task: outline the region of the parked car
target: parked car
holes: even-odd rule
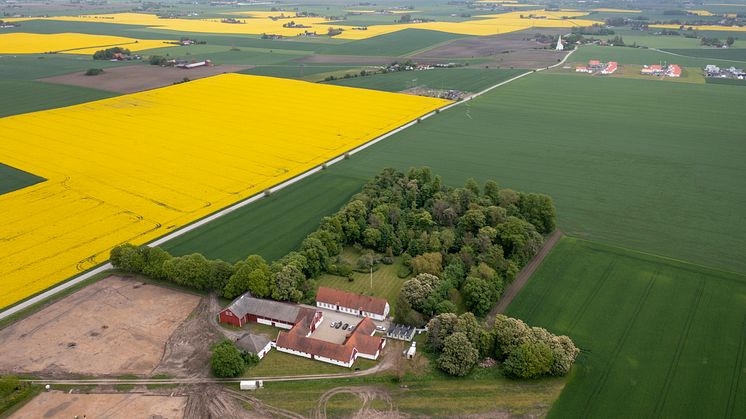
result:
[[[352,332],[353,331],[355,330],[355,326],[353,325],[349,327],[348,331]]]
[[[347,330],[349,326],[349,325],[350,324],[346,323],[342,326],[342,330]]]
[[[331,323],[330,322],[330,327],[334,328],[336,325],[336,321]]]
[[[342,324],[341,321],[339,323],[338,321],[334,327],[335,329],[339,329],[340,328]]]
[[[382,326],[376,326],[376,329],[379,331],[385,332],[386,330],[386,328]]]

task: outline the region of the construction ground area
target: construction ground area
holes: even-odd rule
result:
[[[115,276],[111,276],[70,295],[30,316],[5,328],[0,331],[0,372],[17,374],[41,374],[48,377],[73,374],[118,376],[123,374],[150,375],[161,362],[167,342],[177,328],[197,306],[200,300],[199,296]]]
[[[13,419],[30,419],[59,417],[64,418],[102,418],[115,419],[148,418],[175,419],[183,417],[187,403],[187,397],[179,396],[172,397],[168,396],[136,394],[126,393],[96,394],[70,393],[55,391],[40,394],[9,417]]]

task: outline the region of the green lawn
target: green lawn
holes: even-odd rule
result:
[[[449,184],[458,186],[471,176],[481,182],[489,178],[497,179],[502,187],[551,194],[558,208],[559,224],[569,234],[715,267],[745,272],[746,224],[742,220],[746,198],[746,146],[744,136],[746,121],[741,116],[746,100],[741,88],[706,84],[664,83],[618,78],[574,77],[558,74],[533,74],[429,119],[280,192],[176,239],[164,247],[175,253],[205,252],[209,257],[236,260],[256,252],[272,260],[297,247],[304,236],[317,227],[320,218],[337,210],[369,179],[385,167],[429,166]]]
[[[415,87],[426,87],[445,90],[452,89],[471,92],[477,92],[526,71],[525,70],[513,69],[499,69],[467,68],[436,69],[419,71],[406,71],[337,80],[327,83],[338,85],[396,92]]]
[[[3,96],[13,100],[3,101],[0,105],[0,117],[73,105],[120,95],[118,93],[82,87],[25,80],[0,80],[0,91]]]
[[[551,332],[569,335],[582,350],[565,390],[552,408],[550,417],[671,417],[739,417],[746,402],[746,371],[744,361],[746,350],[746,276],[731,274],[572,238],[563,238],[508,309],[508,315],[523,319],[530,324],[548,328]]]
[[[346,379],[294,382],[265,383],[265,388],[252,394],[267,404],[280,407],[308,416],[313,416],[312,411],[317,407],[319,399],[326,391],[339,387],[369,386],[385,392],[390,396],[394,409],[414,417],[452,417],[471,414],[481,414],[485,417],[501,417],[509,415],[517,417],[541,417],[562,390],[566,380],[561,378],[555,378],[525,381],[514,381],[502,377],[497,369],[480,370],[470,376],[462,378],[446,377],[425,363],[417,365],[418,375],[407,374],[401,384],[395,383],[389,374]],[[331,417],[356,411],[362,406],[359,400],[343,396],[334,396],[326,407]],[[389,406],[378,399],[372,403],[374,408],[383,410]],[[404,368],[415,368],[405,361]]]
[[[406,278],[400,278],[396,275],[401,264],[398,257],[392,265],[385,265],[381,264],[377,270],[372,273],[372,288],[371,285],[371,275],[368,273],[362,273],[354,272],[350,282],[348,278],[326,274],[321,276],[318,281],[318,285],[352,292],[364,295],[369,295],[381,298],[386,299],[392,307],[397,299],[400,290]],[[357,260],[348,250],[344,254],[349,255],[348,260],[354,267]]]
[[[360,358],[353,364],[353,368],[347,368],[290,354],[280,352],[273,348],[256,366],[246,370],[243,376],[248,378],[255,377],[284,376],[324,374],[343,373],[351,373],[355,368],[364,369],[369,369],[378,362]]]
[[[0,163],[0,195],[16,190],[24,188],[35,184],[44,181],[45,179],[35,175],[14,168]]]

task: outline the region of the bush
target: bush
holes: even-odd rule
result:
[[[89,76],[95,76],[104,73],[104,70],[100,68],[89,68],[84,74],[84,75]]]
[[[212,370],[215,376],[223,378],[234,377],[241,375],[247,367],[246,362],[241,353],[231,341],[224,340],[213,347],[213,353],[211,359]]]
[[[503,365],[503,369],[506,374],[512,377],[527,379],[535,378],[549,373],[551,367],[554,361],[553,353],[548,345],[543,342],[525,342],[512,350]]]

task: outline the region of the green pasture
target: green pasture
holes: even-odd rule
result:
[[[746,146],[743,141],[746,124],[742,116],[746,98],[740,88],[707,84],[665,83],[620,78],[574,77],[558,74],[533,74],[430,118],[282,191],[167,243],[164,247],[178,255],[201,251],[209,257],[234,261],[256,252],[271,260],[297,247],[304,236],[316,228],[322,215],[331,214],[344,204],[367,180],[386,167],[430,166],[449,185],[459,185],[472,176],[480,182],[495,178],[502,187],[550,194],[558,207],[559,226],[572,235],[728,270],[746,272],[742,249],[746,248],[746,223],[742,222],[746,197]]]
[[[424,87],[447,90],[452,89],[471,92],[477,92],[526,71],[525,70],[513,69],[497,69],[469,68],[460,68],[438,69],[416,71],[407,71],[397,72],[345,79],[335,80],[328,83],[337,85],[395,92],[404,90],[414,87]]]
[[[721,66],[729,66],[734,64],[732,62],[715,59],[710,59],[686,56],[681,56],[656,50],[640,48],[624,47],[582,46],[571,58],[573,62],[586,62],[590,60],[597,59],[603,61],[616,61],[623,65],[626,64],[657,64],[660,62],[674,63],[686,67],[703,67],[708,64],[715,64]]]
[[[10,166],[0,163],[0,195],[30,186],[36,184],[45,180],[45,179],[27,172],[19,170]]]
[[[304,79],[319,74],[343,71],[360,71],[361,67],[353,65],[309,65],[297,63],[282,63],[275,65],[257,66],[253,68],[241,71],[241,73],[247,74],[276,77],[299,79]]]
[[[746,403],[746,373],[744,362],[746,351],[746,276],[732,274],[631,251],[571,238],[563,238],[508,309],[507,314],[556,333],[569,335],[582,350],[567,385],[550,412],[550,417],[566,418],[602,417],[606,418],[653,417],[677,418],[688,417],[734,418],[740,416]]]
[[[706,60],[716,59],[719,60],[740,61],[738,62],[731,62],[730,65],[741,66],[746,65],[746,48],[730,48],[726,49],[718,48],[682,49],[671,49],[667,48],[665,51],[677,54],[700,58]],[[746,41],[742,44],[746,47]]]
[[[713,78],[705,78],[706,83],[711,84],[715,84],[735,86],[739,86],[743,87],[746,86],[746,80],[733,79]]]
[[[131,63],[115,62],[95,60],[88,56],[61,54],[24,54],[22,55],[0,55],[0,80],[31,80],[39,78],[48,77],[86,70],[93,67],[100,68],[106,68],[125,65],[132,65]]]
[[[117,93],[82,87],[25,80],[0,80],[0,91],[4,97],[11,99],[0,104],[0,117],[67,106],[117,96]]]

